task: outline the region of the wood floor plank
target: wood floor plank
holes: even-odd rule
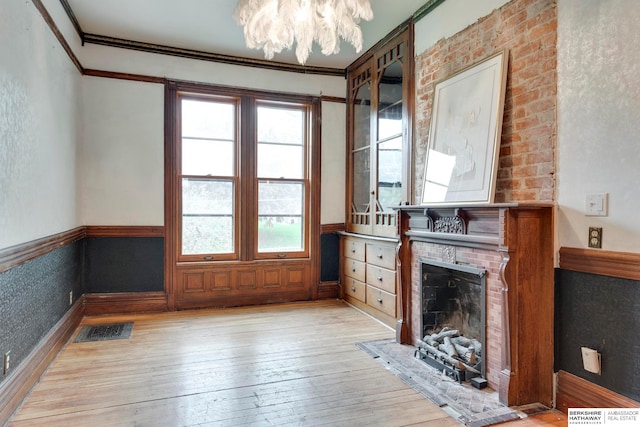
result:
[[[458,423],[356,347],[355,342],[393,337],[393,331],[342,302],[328,301],[227,309],[86,318],[82,325],[134,321],[134,327],[130,339],[84,343],[68,342],[10,422],[12,426],[197,425],[406,425],[439,421],[451,425]]]

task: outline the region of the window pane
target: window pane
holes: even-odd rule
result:
[[[300,183],[290,183],[259,181],[258,220],[258,252],[267,252],[298,251],[303,250],[303,232],[304,224],[303,217],[304,195],[304,185]]]
[[[192,139],[184,138],[182,144],[182,175],[192,175],[233,176],[234,172],[235,157],[234,154],[234,141]]]
[[[299,179],[304,177],[304,168],[303,155],[304,151],[302,146],[289,145],[269,144],[260,143],[258,146],[258,178],[284,178]]]
[[[301,145],[304,141],[304,111],[300,110],[268,107],[260,106],[258,109],[258,142],[264,142]]]
[[[401,174],[402,168],[402,138],[398,137],[385,142],[378,144],[378,200],[384,211],[389,211],[391,208],[399,205],[402,198],[402,178]]]
[[[230,140],[235,140],[235,105],[231,103],[225,103],[209,101],[182,100],[182,138],[204,138]]]
[[[186,255],[191,254],[202,254],[231,253],[234,249],[234,185],[233,181],[194,179],[183,178],[182,183],[182,253]]]

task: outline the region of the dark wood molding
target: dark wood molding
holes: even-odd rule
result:
[[[307,74],[314,74],[332,76],[345,76],[345,70],[325,67],[306,66],[259,59],[254,59],[187,49],[155,44],[123,39],[95,34],[83,33],[83,42],[113,47],[135,50],[150,53],[166,55],[235,65],[252,67]]]
[[[86,237],[164,237],[164,226],[86,226]]]
[[[443,0],[429,0],[419,9],[414,13],[412,18],[414,22],[416,22],[421,19],[432,11],[442,3],[445,1]]]
[[[87,316],[136,313],[161,312],[168,311],[167,296],[165,292],[130,292],[125,293],[106,293],[84,294],[84,314]]]
[[[84,75],[98,77],[118,79],[125,80],[151,83],[164,84],[167,80],[163,77],[156,77],[152,76],[135,74],[106,71],[91,69],[84,69]]]
[[[321,100],[324,102],[329,102],[346,104],[347,101],[346,98],[342,97],[338,97],[332,96],[321,95]]]
[[[368,61],[375,53],[380,51],[384,46],[410,27],[413,26],[413,21],[410,17],[388,33],[385,37],[380,40],[351,64],[347,67],[345,71],[348,76],[350,71],[360,66]]]
[[[84,69],[78,59],[62,34],[56,25],[53,19],[48,12],[44,6],[41,0],[32,0],[34,5],[40,13],[47,24],[69,57],[80,73],[80,74],[84,74]]]
[[[31,352],[28,356],[16,369],[0,387],[0,425],[4,425],[24,399],[63,346],[72,335],[81,322],[84,312],[84,297],[80,297],[72,307],[56,324]]]
[[[623,252],[607,251],[592,249],[561,247],[559,251],[559,267],[562,269],[580,272],[636,280],[640,280],[640,254]]]
[[[569,408],[636,408],[640,407],[640,402],[634,400],[564,371],[559,371],[557,378],[557,385],[556,408],[567,414]]]
[[[345,224],[343,223],[335,223],[333,224],[324,224],[320,225],[320,233],[322,234],[337,233],[345,231]]]
[[[2,272],[33,259],[46,254],[54,250],[83,238],[87,235],[85,227],[79,227],[68,231],[49,236],[13,246],[0,250],[0,272]]]
[[[84,44],[83,36],[84,38],[84,33],[72,9],[67,0],[60,0],[60,2],[67,15],[74,27],[79,37]]]

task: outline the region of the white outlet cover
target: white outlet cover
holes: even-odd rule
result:
[[[585,216],[607,216],[608,193],[594,193],[592,194],[587,194],[585,202]]]

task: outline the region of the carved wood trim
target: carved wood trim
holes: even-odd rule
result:
[[[634,253],[607,251],[566,247],[561,247],[559,253],[559,267],[562,269],[594,274],[602,275],[635,280],[640,280],[640,254]]]
[[[131,292],[129,293],[97,293],[84,295],[84,314],[88,316],[112,314],[122,314],[148,312],[161,312],[168,311],[167,298],[167,294],[163,292]]]
[[[164,237],[164,226],[86,226],[86,237]]]
[[[636,408],[640,407],[640,403],[634,400],[564,371],[559,371],[557,379],[557,387],[556,408],[567,414],[569,408]]]
[[[80,297],[72,307],[56,324],[31,352],[25,360],[19,365],[11,376],[0,386],[0,425],[4,425],[24,399],[62,347],[67,341],[81,322],[84,312],[84,297]]]
[[[86,236],[86,227],[79,227],[74,229],[14,246],[0,250],[0,272],[3,272],[33,259],[46,254],[54,250],[83,238]]]

